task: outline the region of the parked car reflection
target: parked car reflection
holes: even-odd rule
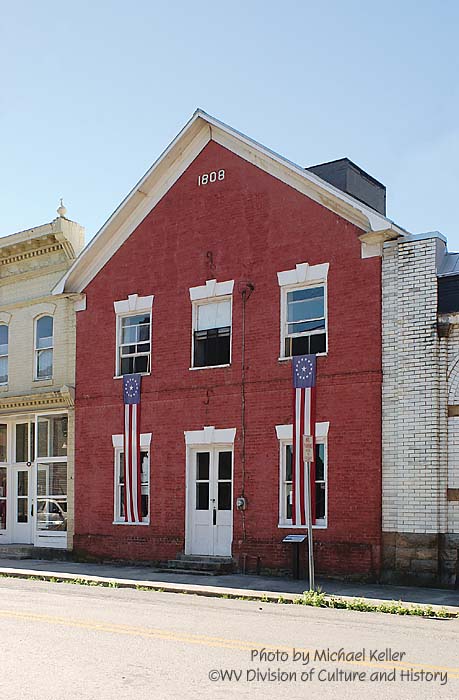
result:
[[[54,499],[47,499],[38,502],[37,513],[37,529],[51,531],[67,531],[67,514],[66,512],[67,504],[64,500],[60,502]]]

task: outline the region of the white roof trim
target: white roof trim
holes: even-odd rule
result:
[[[300,263],[302,264],[297,264],[295,269],[277,273],[279,286],[284,286],[302,283],[309,284],[313,282],[323,282],[327,280],[329,265],[329,263],[325,263],[312,266],[307,263]]]
[[[263,170],[291,186],[322,205],[358,226],[364,231],[392,230],[396,236],[406,233],[387,218],[308,171],[286,159],[202,111],[198,109],[178,135],[114,212],[53,290],[54,295],[65,291],[82,292],[89,283],[173,185],[208,143],[213,140]]]
[[[220,296],[227,296],[233,294],[234,280],[219,283],[215,280],[207,280],[204,286],[193,287],[189,289],[190,297],[191,301],[195,301],[204,299],[208,299]]]
[[[287,441],[287,440],[292,441],[293,439],[293,423],[288,425],[280,425],[276,426],[276,432],[278,440]],[[327,438],[328,434],[329,426],[329,422],[316,422],[315,427],[315,435],[316,439],[323,439]]]
[[[226,444],[233,444],[235,439],[236,432],[236,428],[226,429],[217,429],[213,426],[205,426],[203,430],[193,431],[185,431],[184,433],[186,446],[197,445]]]
[[[140,448],[149,448],[152,438],[152,433],[142,433],[140,436]],[[114,448],[124,448],[124,434],[117,434],[112,436],[112,444]]]
[[[119,301],[115,301],[114,304],[115,313],[118,314],[134,313],[151,312],[154,296],[155,295],[151,295],[143,297],[136,294],[128,295],[127,299]]]

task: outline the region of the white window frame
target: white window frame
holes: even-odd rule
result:
[[[48,381],[53,380],[54,374],[54,353],[55,323],[54,313],[47,311],[42,313],[34,318],[34,381],[40,382],[41,381]],[[38,324],[41,319],[49,316],[53,322],[53,326],[52,345],[45,348],[37,348],[38,338]],[[39,353],[45,350],[52,350],[51,374],[43,377],[38,377],[38,361]]]
[[[286,518],[285,508],[286,496],[285,492],[286,458],[286,445],[293,445],[293,424],[276,426],[276,431],[279,443],[279,517],[278,528],[303,529],[307,529],[307,525],[294,525],[291,519]],[[316,444],[324,444],[324,479],[326,487],[325,490],[325,518],[316,520],[312,528],[319,529],[327,529],[328,525],[328,436],[329,422],[316,423],[315,434]]]
[[[287,337],[310,337],[310,336],[325,333],[325,352],[317,353],[317,356],[324,356],[328,354],[328,292],[327,283],[329,263],[325,263],[312,266],[307,263],[296,264],[295,269],[277,273],[281,296],[280,299],[280,349],[279,360],[290,360],[292,356],[285,354],[285,342]],[[319,287],[323,287],[324,291],[324,310],[325,328],[318,331],[307,331],[295,334],[289,334],[287,331],[287,303],[288,293],[294,291]]]
[[[140,435],[140,450],[148,453],[148,516],[142,519],[142,523],[130,523],[121,518],[121,503],[118,497],[119,489],[120,461],[120,456],[124,451],[124,434],[112,435],[112,443],[114,450],[114,493],[113,510],[114,516],[113,525],[138,526],[150,525],[151,505],[151,445],[152,433],[144,433]]]
[[[127,296],[127,299],[114,302],[114,308],[116,316],[116,332],[115,365],[115,379],[122,378],[121,369],[121,359],[120,355],[121,341],[122,319],[148,313],[150,317],[150,328],[149,343],[150,347],[148,363],[149,371],[140,373],[140,375],[147,376],[151,374],[152,360],[152,327],[153,321],[152,308],[154,295],[142,297],[135,294]],[[145,355],[148,353],[142,353],[137,356]]]
[[[230,280],[225,282],[218,282],[215,280],[207,280],[205,285],[190,288],[189,291],[192,308],[191,347],[190,370],[197,370],[222,368],[231,366],[232,360],[232,349],[233,331],[232,326],[233,298],[234,280]],[[214,303],[222,302],[225,301],[230,301],[230,339],[229,362],[217,365],[194,366],[194,334],[197,329],[198,313],[199,306]]]
[[[6,359],[7,370],[6,371],[6,381],[2,382],[0,380],[0,386],[8,386],[9,378],[9,350],[10,338],[9,319],[3,318],[7,314],[0,314],[0,327],[4,325],[7,329],[8,339],[7,346],[7,350],[6,354],[0,354],[0,359]]]

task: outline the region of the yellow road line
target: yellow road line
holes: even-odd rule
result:
[[[6,610],[0,610],[0,617],[19,620],[39,622],[73,628],[77,628],[108,633],[140,637],[220,648],[233,649],[243,651],[255,649],[263,649],[267,651],[281,651],[292,652],[293,646],[278,645],[274,646],[257,642],[231,639],[201,635],[178,633],[170,630],[140,627],[111,623],[44,615],[30,612],[18,612]],[[320,663],[333,663],[337,665],[347,665],[405,670],[414,669],[447,672],[449,678],[459,679],[459,668],[451,668],[427,664],[394,662],[370,662],[351,660],[339,660],[341,661],[325,662]],[[299,648],[295,646],[296,652],[309,653],[312,659],[316,649]]]

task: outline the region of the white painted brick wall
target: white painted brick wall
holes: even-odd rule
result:
[[[446,491],[447,466],[445,450],[447,429],[444,404],[446,400],[446,346],[441,351],[436,329],[437,303],[437,284],[436,271],[437,239],[401,240],[385,243],[383,254],[383,291],[382,308],[383,332],[383,530],[388,532],[425,533],[444,532],[447,512]]]

